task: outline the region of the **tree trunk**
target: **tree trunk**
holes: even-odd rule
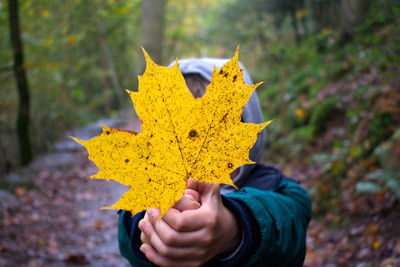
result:
[[[113,59],[110,48],[107,41],[107,34],[104,23],[103,24],[102,18],[100,18],[98,23],[98,27],[99,29],[101,46],[104,57],[104,61],[107,69],[107,71],[111,86],[113,89],[115,93],[116,98],[118,102],[118,107],[122,106],[124,101],[122,96],[123,92],[123,91],[120,85]]]
[[[340,43],[344,43],[352,39],[354,27],[360,24],[364,19],[366,14],[369,7],[369,1],[365,0],[341,0],[341,15],[340,38]]]
[[[14,58],[14,64],[13,68],[17,83],[19,98],[17,121],[16,125],[19,148],[20,165],[26,165],[31,161],[33,157],[29,132],[30,116],[30,100],[28,83],[25,71],[23,51],[23,48],[20,36],[19,17],[18,13],[19,9],[17,0],[8,0],[10,33]]]
[[[142,0],[142,44],[143,48],[147,51],[150,56],[156,63],[161,64],[162,62],[162,56],[164,21],[164,0]]]
[[[293,30],[295,37],[296,44],[299,44],[301,40],[301,38],[298,27],[298,22],[296,16],[296,10],[294,6],[293,5],[290,9],[289,13],[291,18],[291,22],[292,24]]]

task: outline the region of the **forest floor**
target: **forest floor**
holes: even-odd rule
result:
[[[107,206],[117,201],[126,188],[118,184],[102,180],[93,180],[86,178],[96,172],[96,167],[88,160],[86,151],[69,143],[59,145],[57,152],[42,156],[21,173],[13,175],[30,177],[34,184],[28,186],[24,185],[15,186],[12,195],[4,196],[0,206],[3,216],[0,222],[0,266],[129,266],[128,262],[120,255],[117,242],[117,229],[118,217],[115,210],[100,210],[101,207]],[[308,229],[306,266],[400,266],[400,206],[397,201],[393,201],[383,198],[385,203],[381,203],[381,208],[363,216],[347,214],[342,217],[330,212],[312,219]],[[310,188],[313,183],[321,174],[320,170],[301,162],[289,162],[285,169],[294,177],[298,178],[306,188]],[[140,123],[137,118],[131,118],[129,123],[121,128],[132,130],[138,129]],[[347,203],[352,206],[359,203]]]
[[[307,252],[305,262],[305,266],[312,267],[318,266],[341,267],[351,266],[364,267],[396,267],[400,266],[400,206],[398,200],[394,197],[386,194],[371,198],[360,197],[355,194],[347,198],[350,201],[344,204],[343,210],[348,210],[342,213],[327,210],[318,212],[318,214],[313,214],[313,218],[309,225],[307,235]],[[288,162],[288,173],[290,177],[296,177],[299,182],[310,192],[312,187],[321,177],[322,171],[312,165],[296,162]],[[367,214],[356,211],[364,209],[366,206],[374,206]],[[313,206],[321,200],[312,198]],[[350,194],[344,190],[343,194]],[[329,184],[326,189],[329,190]]]

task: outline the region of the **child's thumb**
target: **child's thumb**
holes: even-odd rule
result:
[[[202,203],[214,195],[219,195],[220,193],[220,188],[219,184],[210,183],[202,182],[197,181],[189,177],[186,191],[191,189],[197,191],[199,194],[199,198],[201,203]]]
[[[194,198],[195,196],[191,194],[187,194],[186,191],[188,191],[188,188],[178,201],[174,206],[174,208],[182,212],[182,211],[187,210],[193,210],[199,208],[201,204]],[[198,194],[197,197],[198,199]]]
[[[187,189],[192,189],[198,191],[199,191],[200,187],[201,187],[201,183],[191,178],[188,179]]]

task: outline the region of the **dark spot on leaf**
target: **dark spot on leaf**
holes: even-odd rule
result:
[[[109,135],[110,133],[110,131],[106,131],[106,134]]]
[[[237,76],[236,74],[233,78],[233,82],[235,82],[237,78]]]
[[[151,182],[151,178],[149,178],[148,181]]]
[[[150,159],[149,158],[149,156],[146,156],[146,160]]]
[[[125,159],[125,162],[128,163],[129,161],[129,159]]]
[[[192,130],[189,132],[189,136],[192,137],[196,137],[197,135],[197,131],[196,130]]]
[[[150,137],[151,139],[153,136],[153,134],[151,134]]]
[[[155,122],[157,122],[157,119],[155,119]]]
[[[147,142],[146,145],[148,147],[152,144],[149,142]]]
[[[225,79],[227,77],[229,73],[225,73],[224,76]]]
[[[233,166],[233,164],[232,163],[228,163],[228,168],[232,168]]]
[[[145,167],[145,170],[147,170],[147,167]]]
[[[221,69],[219,73],[219,74],[223,74],[223,70]]]

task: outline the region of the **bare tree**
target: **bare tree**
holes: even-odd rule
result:
[[[29,88],[25,70],[24,62],[23,47],[20,35],[19,18],[19,8],[17,0],[8,0],[10,33],[14,58],[14,63],[13,68],[17,83],[19,99],[18,112],[16,125],[17,131],[17,135],[19,146],[19,156],[21,165],[26,165],[31,161],[33,157],[29,132],[30,118],[30,103]]]
[[[353,29],[363,21],[370,5],[370,1],[366,0],[341,0],[341,18],[340,35],[340,39],[342,43],[352,39]]]
[[[155,62],[162,63],[163,32],[164,30],[164,12],[165,0],[142,0],[142,45],[146,50]]]

